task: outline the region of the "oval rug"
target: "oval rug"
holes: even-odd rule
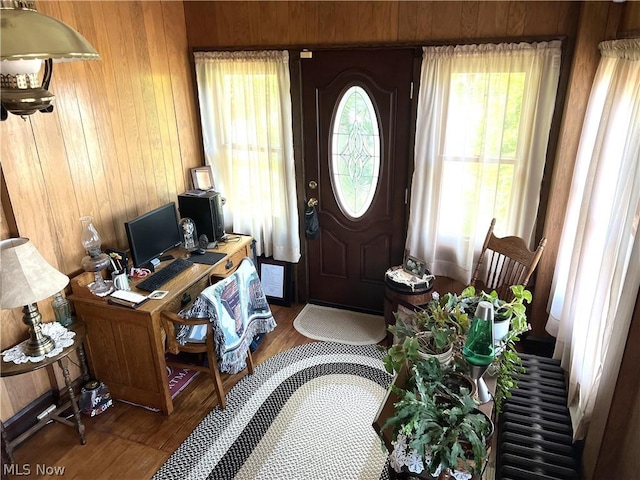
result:
[[[293,326],[298,332],[307,337],[316,340],[356,345],[376,344],[385,338],[387,333],[385,320],[383,316],[364,313],[312,304],[306,304],[294,320]]]
[[[374,480],[387,477],[385,466],[387,455],[372,425],[392,377],[385,371],[381,361],[383,353],[373,345],[355,346],[324,342],[318,342],[296,347],[276,355],[257,366],[253,375],[245,376],[227,395],[227,409],[213,409],[155,474],[154,479],[263,479]]]

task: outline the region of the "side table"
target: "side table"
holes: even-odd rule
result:
[[[67,392],[69,396],[69,400],[60,405],[53,411],[41,419],[33,426],[13,440],[8,442],[2,426],[2,446],[10,462],[13,463],[13,448],[37,432],[51,420],[76,428],[80,437],[81,444],[86,444],[85,433],[85,428],[81,420],[77,399],[73,389],[73,384],[68,370],[69,354],[77,350],[80,361],[81,375],[84,383],[89,377],[83,345],[86,334],[86,328],[83,322],[76,319],[69,329],[75,332],[74,341],[72,345],[66,348],[59,354],[36,363],[30,362],[19,364],[1,361],[0,376],[5,377],[19,375],[43,368],[48,368],[52,389],[58,392],[58,388],[52,366],[57,363],[63,374]],[[62,413],[72,406],[75,423],[63,417]]]

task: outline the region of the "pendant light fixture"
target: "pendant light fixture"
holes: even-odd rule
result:
[[[59,20],[37,12],[33,1],[15,0],[0,0],[0,76],[1,120],[6,120],[9,112],[23,117],[38,112],[52,112],[54,95],[48,91],[52,76],[54,62],[78,60],[98,59],[99,55],[96,51],[82,35]],[[42,69],[42,79],[39,78]]]

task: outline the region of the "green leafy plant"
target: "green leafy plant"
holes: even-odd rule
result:
[[[497,413],[501,412],[505,400],[511,397],[511,390],[517,388],[518,384],[516,375],[519,373],[524,373],[525,369],[522,364],[522,361],[515,348],[515,341],[510,339],[504,343],[504,348],[494,361],[497,368],[496,387],[494,398],[495,409]]]
[[[399,401],[395,403],[395,414],[387,419],[381,430],[391,428],[394,441],[401,432],[407,437],[410,448],[415,449],[424,459],[431,455],[431,461],[427,463],[428,470],[433,474],[439,466],[451,470],[466,465],[474,473],[480,473],[487,456],[487,440],[493,429],[491,422],[484,414],[476,409],[476,405],[466,388],[457,393],[443,383],[444,372],[437,361],[430,359],[415,365],[412,369],[411,381],[405,389],[393,384],[392,389],[398,395]],[[442,392],[447,392],[447,397],[442,397]]]
[[[437,296],[406,320],[396,315],[396,324],[389,327],[388,331],[398,338],[400,343],[393,345],[387,352],[383,360],[386,368],[391,373],[398,372],[407,361],[411,362],[420,358],[419,352],[436,355],[445,352],[450,348],[468,331],[470,323],[469,316],[461,307],[455,298],[449,296],[437,297]]]
[[[466,309],[475,309],[480,301],[488,301],[494,306],[494,321],[506,320],[510,321],[510,330],[502,341],[493,366],[497,369],[496,388],[494,398],[496,413],[501,411],[505,400],[511,396],[511,390],[518,387],[517,374],[525,372],[521,359],[516,349],[516,344],[519,340],[521,334],[529,330],[529,324],[527,319],[525,303],[530,303],[533,295],[521,285],[511,285],[512,298],[508,301],[500,299],[495,290],[489,293],[483,292],[477,295],[474,286],[467,287],[460,296],[463,300]]]
[[[460,295],[459,299],[461,306],[469,315],[473,315],[477,306],[480,301],[487,301],[493,304],[494,310],[494,319],[498,321],[506,319],[510,319],[511,329],[518,335],[528,330],[529,327],[526,314],[526,303],[532,302],[532,294],[521,285],[514,285],[509,288],[512,292],[512,298],[508,301],[499,298],[497,292],[494,290],[489,293],[483,291],[478,294],[473,286],[467,286]]]

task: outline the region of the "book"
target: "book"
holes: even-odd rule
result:
[[[134,309],[137,308],[148,300],[148,297],[144,295],[138,294],[134,292],[121,290],[116,290],[110,295],[108,299],[108,303]]]

